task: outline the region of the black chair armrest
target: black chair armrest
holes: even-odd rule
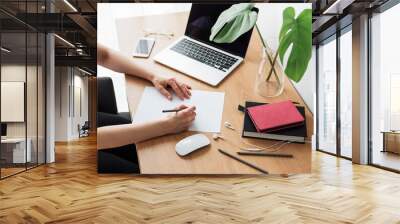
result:
[[[97,112],[97,127],[109,126],[111,125],[130,124],[131,122],[131,120],[125,117],[118,114],[112,114],[101,112]]]

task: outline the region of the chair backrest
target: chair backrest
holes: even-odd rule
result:
[[[101,112],[113,114],[118,114],[117,104],[116,101],[113,83],[112,79],[109,77],[98,77],[97,80],[97,108],[98,112]]]
[[[89,123],[90,125],[89,121],[85,121],[84,126],[83,124],[82,129],[86,129],[85,130],[90,128],[90,127]]]

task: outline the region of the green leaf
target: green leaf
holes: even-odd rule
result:
[[[311,57],[312,51],[312,33],[311,22],[312,14],[311,9],[304,9],[295,19],[295,11],[293,7],[289,7],[284,10],[283,15],[283,23],[280,31],[279,38],[279,43],[278,52],[280,60],[283,64],[284,58],[290,46],[292,47],[285,68],[285,74],[291,79],[296,82],[299,82],[304,75]]]
[[[281,40],[284,34],[286,34],[291,27],[292,27],[295,20],[294,19],[295,15],[295,11],[293,7],[289,7],[285,9],[283,13],[283,22],[281,30],[279,36],[279,40]]]
[[[251,10],[255,4],[247,3],[242,3],[233,5],[228,9],[221,13],[211,30],[211,34],[208,40],[218,43],[232,43],[243,34],[250,30],[255,24],[258,16],[257,12]]]

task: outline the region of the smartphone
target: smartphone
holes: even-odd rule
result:
[[[155,39],[153,38],[141,38],[138,42],[134,51],[133,54],[134,57],[148,58],[150,55],[155,42]]]

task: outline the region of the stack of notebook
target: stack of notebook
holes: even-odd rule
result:
[[[278,140],[285,140],[295,142],[304,143],[307,135],[307,131],[305,117],[305,109],[301,106],[296,106],[290,101],[284,101],[282,102],[269,104],[252,102],[246,102],[245,108],[246,106],[242,137],[248,137]]]

